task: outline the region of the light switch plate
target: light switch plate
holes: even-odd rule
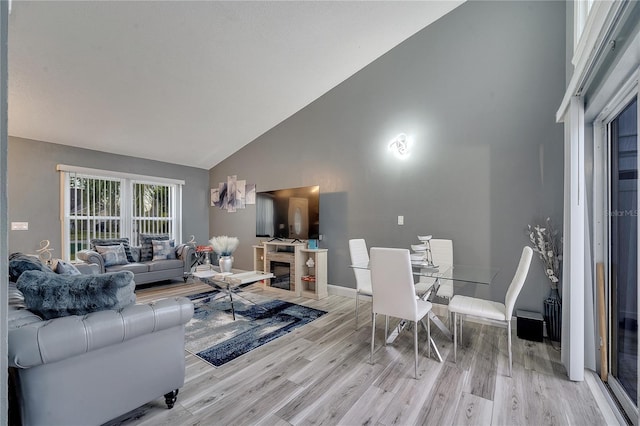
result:
[[[11,230],[28,230],[28,222],[11,222]]]
[[[404,225],[404,216],[398,216],[398,225]]]

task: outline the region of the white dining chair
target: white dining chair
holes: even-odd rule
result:
[[[355,324],[357,330],[358,328],[359,302],[362,295],[366,298],[371,299],[372,295],[371,277],[371,273],[369,269],[356,268],[352,268],[354,272],[356,280],[356,296],[355,315],[356,319]],[[368,264],[369,260],[369,256],[365,240],[363,239],[351,239],[349,242],[349,246],[351,261],[352,265],[359,264]]]
[[[505,303],[487,300],[466,296],[458,295],[454,295],[448,306],[449,312],[454,314],[453,324],[454,326],[454,362],[456,361],[457,355],[457,334],[458,316],[460,316],[460,339],[462,339],[462,327],[463,319],[467,317],[473,317],[480,318],[494,325],[506,326],[508,338],[509,372],[509,376],[512,377],[511,319],[515,303],[526,279],[529,269],[533,253],[533,250],[528,246],[523,249],[517,269],[505,297]]]
[[[409,250],[405,249],[373,247],[371,251],[370,268],[373,294],[372,307],[373,314],[370,362],[372,363],[375,344],[375,321],[377,313],[385,315],[385,346],[387,341],[389,316],[414,322],[414,355],[415,361],[414,376],[417,380],[418,352],[418,322],[422,322],[427,330],[427,342],[429,358],[431,356],[430,337],[430,323],[428,315],[432,307],[431,303],[417,298],[415,294],[413,275]],[[425,326],[424,317],[428,317]]]
[[[430,241],[433,262],[443,274],[451,274],[450,268],[453,264],[453,245],[452,240],[446,239],[432,239]],[[445,276],[439,279],[439,285],[435,295],[448,299],[453,296],[453,282]],[[416,292],[423,294],[434,286],[436,278],[420,276],[419,281],[416,285]]]

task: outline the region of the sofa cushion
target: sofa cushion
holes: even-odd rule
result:
[[[149,272],[184,268],[184,262],[179,259],[167,259],[169,260],[152,261],[144,263],[147,265]]]
[[[141,250],[140,255],[140,262],[152,261],[153,257],[153,245],[152,241],[155,240],[159,241],[162,240],[169,240],[169,236],[166,234],[147,234],[141,233],[139,236]]]
[[[10,281],[16,282],[23,272],[31,270],[42,271],[42,272],[53,273],[53,271],[36,257],[17,252],[9,255],[9,275]]]
[[[24,295],[26,307],[44,319],[73,315],[83,315],[92,312],[110,309],[119,309],[135,302],[135,286],[133,273],[126,271],[96,275],[61,275],[32,270],[24,272],[17,281],[16,286]]]
[[[131,252],[131,248],[130,246],[129,239],[125,237],[125,238],[98,239],[92,239],[90,242],[90,248],[96,252],[96,245],[104,246],[117,245],[122,244],[124,248],[127,259],[130,262],[134,262],[136,261],[133,256]]]
[[[108,268],[108,272],[129,271],[135,274],[149,272],[149,268],[147,264],[143,263],[136,262],[134,263],[129,263],[122,265],[115,265]]]
[[[154,261],[159,260],[176,259],[175,246],[175,240],[152,240],[153,256],[152,260]]]
[[[127,264],[128,262],[124,248],[122,244],[117,245],[103,246],[97,245],[96,250],[103,258],[105,267],[116,265],[120,265]]]
[[[94,274],[100,274],[101,272],[100,266],[99,264],[91,263],[75,263],[74,266],[82,274],[89,275]]]
[[[10,330],[22,327],[26,325],[39,323],[43,322],[42,318],[36,315],[28,309],[13,309],[10,305],[8,312],[8,321],[7,326],[9,331]]]
[[[16,283],[10,281],[8,287],[8,305],[17,309],[26,307],[24,300],[24,296],[21,291],[16,288]]]

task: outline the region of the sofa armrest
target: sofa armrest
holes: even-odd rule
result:
[[[106,273],[105,269],[104,260],[102,256],[95,251],[86,249],[76,252],[76,259],[80,260],[86,263],[99,265],[99,273]]]
[[[91,313],[83,316],[70,316],[57,318],[46,321],[28,321],[24,324],[17,323],[15,328],[8,329],[8,349],[9,367],[28,368],[61,360],[133,339],[139,336],[186,324],[193,317],[193,304],[187,297],[176,297],[160,300],[150,304],[130,305],[119,310],[108,310]]]
[[[195,250],[193,246],[188,244],[180,244],[175,248],[176,258],[177,258],[183,261],[184,267],[184,273],[191,273],[191,266],[192,260],[195,254]]]
[[[78,262],[73,265],[84,275],[93,275],[100,274],[100,265],[93,263],[82,262]]]

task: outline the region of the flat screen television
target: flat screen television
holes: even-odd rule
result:
[[[319,186],[308,186],[306,187],[293,188],[256,192],[256,236],[277,239],[287,239],[300,240],[319,239]]]

